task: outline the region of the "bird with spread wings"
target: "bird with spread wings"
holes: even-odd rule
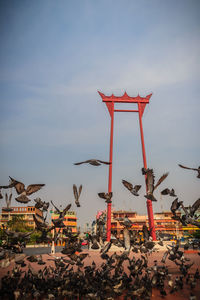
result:
[[[180,164],[177,164],[182,168],[196,171],[198,172],[197,177],[198,178],[200,178],[200,166],[197,168],[192,168],[184,166]]]
[[[167,188],[161,191],[162,196],[163,195],[168,195],[172,197],[177,197],[175,193],[175,191],[172,187],[172,189]]]
[[[59,218],[64,218],[64,217],[69,209],[71,208],[71,204],[69,204],[62,210],[58,209],[54,204],[52,200],[51,199],[51,203],[56,210],[56,214],[57,212],[59,214]]]
[[[20,195],[19,197],[15,198],[16,201],[22,203],[29,203],[27,202],[32,201],[26,196],[28,196],[36,192],[42,188],[46,184],[32,184],[27,186],[27,188],[25,188],[25,185],[21,182],[18,181],[14,179],[9,176],[11,184],[13,184],[14,187],[18,195]]]
[[[109,162],[108,162],[96,159],[90,159],[82,162],[74,163],[74,165],[78,165],[82,164],[87,163],[94,166],[101,166],[99,165],[104,164],[108,165],[111,163]]]
[[[103,199],[105,199],[106,204],[107,203],[111,203],[112,202],[111,197],[112,199],[113,193],[111,192],[107,193],[101,192],[102,193],[98,193],[98,196]]]
[[[154,190],[165,180],[169,173],[166,173],[161,176],[157,182],[155,186],[154,184],[155,182],[155,178],[154,174],[153,169],[149,169],[142,168],[142,174],[145,175],[146,175],[146,179],[147,193],[144,197],[152,201],[157,201],[153,194]]]
[[[122,180],[123,185],[134,195],[137,196],[139,196],[138,192],[141,187],[141,185],[137,185],[133,186],[134,185],[129,182],[125,180]]]

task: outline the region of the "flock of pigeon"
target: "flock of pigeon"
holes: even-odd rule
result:
[[[50,201],[59,217],[53,220],[50,226],[46,221],[49,206],[49,202],[44,202],[39,198],[35,198],[35,207],[41,209],[47,215],[41,219],[33,215],[37,230],[41,233],[37,243],[57,241],[62,237],[65,242],[65,246],[61,252],[64,256],[58,257],[52,256],[48,259],[54,261],[56,267],[46,266],[42,269],[35,271],[29,262],[34,262],[41,266],[46,264],[41,255],[24,256],[26,254],[18,254],[14,256],[13,252],[19,253],[23,251],[22,247],[33,232],[15,232],[4,228],[4,232],[9,238],[10,244],[3,245],[0,250],[0,267],[8,267],[12,258],[15,262],[13,269],[1,279],[0,292],[2,299],[84,299],[111,300],[123,296],[123,299],[146,300],[151,299],[153,289],[159,290],[161,297],[165,297],[168,293],[172,294],[186,287],[191,289],[190,300],[198,300],[194,293],[195,287],[200,284],[200,275],[197,267],[195,274],[189,272],[194,262],[185,257],[179,242],[168,245],[160,263],[156,259],[153,266],[149,266],[148,257],[157,250],[155,246],[164,244],[162,239],[158,234],[156,243],[151,237],[151,228],[143,227],[143,238],[135,231],[131,230],[133,223],[127,216],[117,219],[123,227],[123,240],[115,236],[108,243],[104,234],[105,218],[102,214],[97,221],[97,229],[95,234],[88,234],[88,249],[99,250],[102,262],[98,268],[94,260],[91,265],[84,263],[85,258],[90,255],[88,251],[83,252],[80,233],[72,233],[71,229],[64,224],[64,217],[72,204],[68,204],[63,210],[58,209],[52,201]],[[198,218],[195,213],[200,206],[200,198],[192,206],[186,207],[177,198],[172,202],[171,209],[174,219],[185,225],[192,224],[200,228]],[[10,183],[6,186],[0,186],[0,189],[14,188],[19,196],[15,200],[21,203],[27,203],[31,200],[27,197],[43,188],[44,184],[32,184],[25,188],[24,184],[10,177]],[[145,175],[147,189],[145,197],[152,201],[157,201],[154,195],[154,191],[167,177],[168,173],[163,174],[155,185],[153,169],[143,169],[141,174]],[[123,185],[136,197],[142,185],[133,185],[126,180],[122,180]],[[171,274],[166,262],[167,258],[179,267],[180,275],[175,277]],[[82,189],[82,185],[78,188],[74,183],[73,190],[76,206],[80,207],[79,199]],[[74,165],[79,165],[85,163],[95,166],[111,163],[92,159]],[[8,212],[12,212],[11,203],[12,194],[5,193],[7,207],[3,209]],[[97,195],[108,203],[112,201],[112,192],[108,193],[100,193]],[[165,188],[160,194],[176,197],[174,189]],[[122,251],[108,255],[112,245],[118,246]],[[200,179],[200,168],[194,169],[180,165],[180,167],[197,171]],[[181,216],[177,212],[181,207],[185,213]],[[53,229],[57,229],[53,237],[49,234]],[[196,249],[200,249],[200,243],[195,244]],[[188,243],[183,246],[185,250],[189,248]],[[22,269],[27,266],[29,270]],[[3,198],[1,192],[0,198]]]

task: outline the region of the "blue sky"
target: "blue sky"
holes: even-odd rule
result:
[[[193,203],[199,196],[199,181],[196,177],[196,173],[178,168],[177,164],[181,163],[191,167],[196,167],[200,165],[199,119],[200,107],[199,101],[200,87],[199,81],[200,69],[199,63],[200,41],[199,1],[159,1],[48,1],[0,1],[0,34],[1,38],[0,55],[0,132],[1,146],[0,151],[1,167],[0,178],[1,184],[7,184],[9,175],[25,183],[46,183],[45,187],[31,198],[39,196],[44,200],[62,204],[73,202],[72,184],[83,184],[82,207],[77,211],[80,225],[93,220],[97,210],[106,208],[104,201],[97,197],[97,193],[107,191],[108,168],[104,166],[97,168],[85,165],[73,166],[74,162],[92,158],[109,159],[109,132],[110,118],[105,105],[101,101],[97,89],[108,95],[114,93],[119,96],[126,91],[130,96],[153,94],[143,116],[144,133],[148,166],[154,168],[156,179],[168,170],[170,174],[156,194],[159,200],[154,206],[154,211],[160,211],[162,205],[163,209],[169,209],[171,202],[169,198],[160,199],[160,189],[166,187],[174,187],[180,199],[187,204]],[[113,172],[113,204],[116,209],[132,209],[146,214],[144,178],[141,173],[142,159],[138,120],[137,114],[115,114],[115,121]],[[133,198],[121,184],[121,179],[127,179],[133,183],[142,184],[141,197]]]

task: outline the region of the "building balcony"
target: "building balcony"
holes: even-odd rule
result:
[[[68,221],[64,221],[64,224],[66,224],[66,226],[77,226],[77,222]]]

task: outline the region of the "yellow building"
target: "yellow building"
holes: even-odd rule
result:
[[[73,211],[68,211],[65,216],[63,222],[66,227],[71,228],[73,233],[76,233],[77,231],[77,220],[76,213]],[[52,211],[51,212],[51,219],[57,219],[59,216],[59,214]],[[58,228],[57,230],[59,230]]]
[[[13,216],[22,216],[23,220],[26,221],[26,225],[31,228],[34,229],[36,228],[35,223],[33,217],[33,215],[35,215],[42,220],[43,216],[43,212],[39,209],[35,208],[35,206],[25,206],[21,207],[10,207],[14,210],[10,212],[6,212],[4,207],[2,207],[2,211],[0,217],[0,223],[2,228],[2,224],[7,225],[8,220],[12,220]]]

